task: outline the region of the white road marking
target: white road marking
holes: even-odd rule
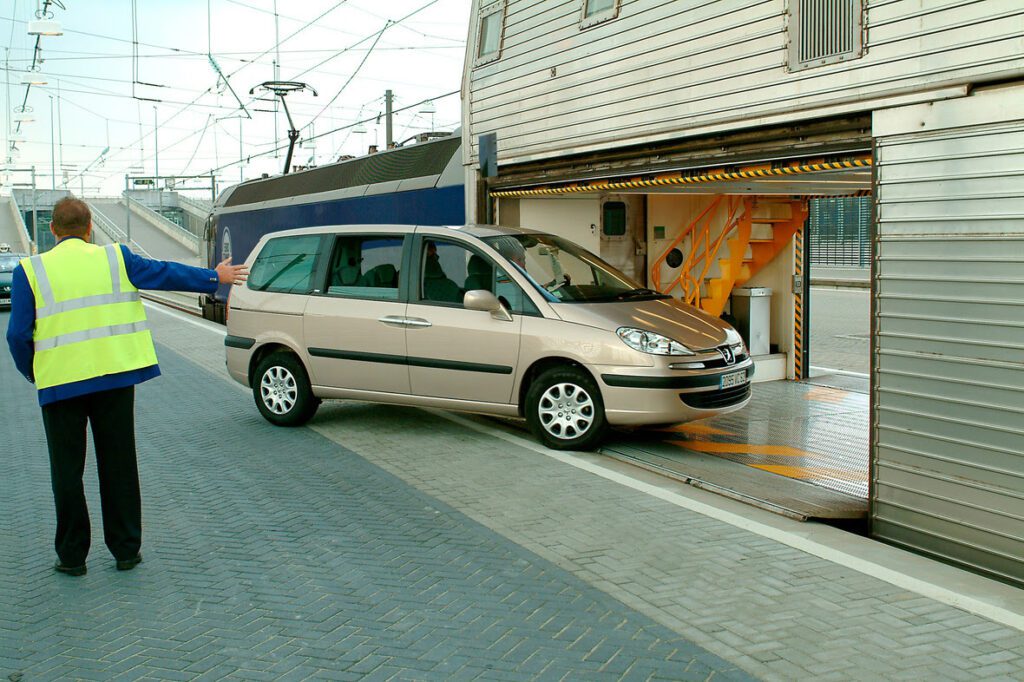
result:
[[[870,378],[869,374],[822,367],[813,365],[808,368],[812,371],[826,374],[844,376],[866,379]]]
[[[143,304],[146,308],[160,312],[192,325],[196,326],[224,337],[226,336],[226,328],[221,325],[177,312],[166,306],[156,303],[144,300]]]
[[[837,542],[865,553],[883,553],[911,563],[913,567],[927,571],[939,571],[947,575],[955,575],[959,583],[971,583],[983,596],[974,596],[955,591],[937,583],[925,580],[842,550],[835,546],[807,537],[820,529],[805,525],[806,532],[795,532],[772,526],[682,494],[661,488],[583,459],[579,455],[550,449],[532,441],[442,410],[428,409],[431,413],[472,429],[507,441],[569,465],[689,510],[770,539],[948,605],[964,610],[1019,630],[1024,631],[1024,593],[1014,588],[875,541],[834,529]],[[705,496],[714,494],[695,490]],[[1014,608],[1004,608],[1008,602]]]
[[[860,550],[862,554],[882,553],[910,563],[922,572],[942,572],[946,578],[954,575],[957,583],[970,585],[971,590],[984,593],[981,597],[962,593],[861,557],[807,536],[835,530],[806,526],[804,532],[795,532],[760,522],[695,498],[699,492],[701,497],[715,495],[704,491],[693,490],[695,497],[664,489],[584,459],[580,455],[549,449],[533,441],[443,410],[421,408],[426,411],[473,430],[495,437],[675,505],[759,535],[953,607],[961,609],[1024,632],[1024,592],[1011,587],[872,540],[836,530],[837,543]],[[227,334],[223,327],[178,313],[147,301],[147,307],[223,337]]]

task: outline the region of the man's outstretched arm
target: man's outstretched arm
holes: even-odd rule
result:
[[[213,293],[220,284],[240,284],[245,282],[249,269],[244,265],[231,266],[229,259],[222,262],[214,269],[195,267],[171,261],[162,261],[145,258],[132,253],[125,244],[121,246],[129,279],[136,288],[154,290],[187,291],[202,293]]]

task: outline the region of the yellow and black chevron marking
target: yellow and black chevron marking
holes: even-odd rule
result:
[[[804,379],[804,296],[808,293],[801,289],[801,293],[794,294],[794,351],[795,377],[797,381]],[[795,265],[794,274],[798,281],[803,281],[804,262],[803,249],[804,230],[802,226],[795,233],[793,239],[795,254]]]
[[[655,176],[648,178],[634,178],[626,180],[604,180],[585,183],[574,183],[565,185],[506,190],[497,190],[490,193],[491,197],[521,197],[568,194],[664,186],[695,184],[720,181],[803,174],[816,172],[868,167],[872,166],[872,157],[869,155],[863,156],[781,167],[752,166],[731,170],[718,170],[692,175]]]

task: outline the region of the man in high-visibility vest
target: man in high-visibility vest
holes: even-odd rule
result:
[[[68,196],[54,206],[50,228],[57,240],[56,246],[46,253],[23,259],[13,273],[11,311],[6,338],[18,370],[37,386],[48,445],[57,520],[55,546],[58,558],[54,569],[68,575],[84,575],[90,543],[90,525],[83,485],[87,424],[91,426],[99,476],[105,542],[119,570],[131,570],[141,561],[142,519],[134,431],[134,386],[161,374],[138,289],[155,289],[213,293],[220,283],[243,283],[248,269],[225,260],[213,270],[139,257],[122,245],[97,246],[91,243],[92,225],[90,209],[83,201]]]

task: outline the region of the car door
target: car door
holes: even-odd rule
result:
[[[407,302],[401,269],[406,242],[412,237],[392,228],[366,227],[355,233],[338,233],[322,276],[323,286],[311,296],[305,311],[304,334],[315,383],[325,387],[403,394],[409,393],[410,385],[406,358],[405,317]]]
[[[500,319],[488,312],[464,309],[462,300],[467,290],[486,289],[499,294],[503,291],[512,299],[526,299],[513,295],[508,286],[519,288],[488,256],[461,239],[418,231],[413,244],[411,263],[416,274],[406,312],[410,383],[413,394],[479,402],[506,404],[510,402],[520,344],[521,314],[512,314],[510,319]]]

